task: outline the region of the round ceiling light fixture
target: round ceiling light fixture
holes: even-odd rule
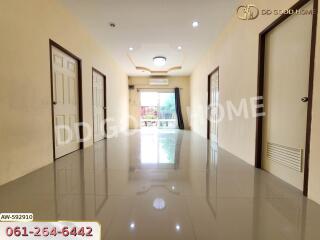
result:
[[[157,210],[162,210],[166,207],[166,203],[164,199],[160,198],[155,198],[157,199],[154,199],[153,203],[153,207]]]
[[[133,47],[129,47],[129,51],[133,51],[135,49]]]
[[[178,46],[177,48],[180,52],[182,50],[182,46]]]
[[[167,60],[166,58],[161,56],[156,56],[158,57],[154,57],[153,60],[154,65],[158,67],[162,67],[166,65]]]

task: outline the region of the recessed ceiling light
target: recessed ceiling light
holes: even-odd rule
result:
[[[181,228],[179,224],[176,224],[176,230],[179,231],[180,231]]]
[[[182,50],[182,46],[178,46],[177,48],[179,51]]]
[[[167,59],[165,57],[159,56],[154,58],[153,59],[154,65],[158,67],[162,67],[166,65]]]
[[[133,222],[131,223],[130,224],[130,229],[134,229],[135,227],[135,223]]]
[[[135,49],[133,47],[129,47],[129,51],[133,51]]]
[[[199,22],[197,21],[193,21],[192,26],[194,27],[192,28],[197,28],[199,26]]]
[[[109,25],[111,28],[115,28],[116,26],[117,25],[113,22],[110,22]]]

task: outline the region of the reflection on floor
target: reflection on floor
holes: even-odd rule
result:
[[[175,239],[264,240],[303,240],[320,239],[320,206],[302,196],[301,192],[263,171],[257,170],[227,152],[212,146],[207,140],[187,131],[165,130],[134,132],[129,135],[99,142],[92,147],[69,155],[58,160],[53,164],[8,184],[0,187],[0,212],[33,212],[37,220],[53,220],[57,219],[72,220],[95,220],[101,222],[103,233],[103,239]]]

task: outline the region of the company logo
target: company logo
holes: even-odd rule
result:
[[[268,9],[270,8],[263,9],[259,9],[253,4],[248,4],[246,5],[242,5],[237,8],[237,15],[239,19],[244,20],[252,20],[256,19],[260,16],[259,15],[263,16],[274,15],[312,15],[317,13],[318,12],[314,9]]]
[[[244,20],[252,20],[256,19],[259,15],[259,10],[256,6],[252,4],[247,4],[249,5],[242,5],[238,7],[237,11],[237,15],[239,19]]]

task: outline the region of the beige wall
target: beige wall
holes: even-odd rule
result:
[[[53,160],[51,109],[49,50],[49,38],[55,41],[82,59],[83,101],[84,121],[92,125],[92,67],[96,68],[107,75],[107,97],[108,117],[113,118],[114,122],[110,122],[109,126],[116,125],[122,129],[127,129],[128,125],[128,79],[126,75],[114,62],[109,56],[103,47],[96,42],[73,16],[56,1],[52,0],[9,0],[0,2],[1,13],[0,18],[1,40],[0,50],[1,54],[0,59],[0,107],[1,111],[0,120],[0,185],[17,178],[52,162]],[[86,147],[92,144],[92,139],[85,143]]]
[[[261,16],[257,19],[252,21],[241,21],[235,15],[231,20],[219,37],[214,43],[212,47],[198,64],[191,77],[190,87],[191,91],[191,129],[205,137],[206,135],[206,120],[207,114],[206,110],[207,100],[207,78],[209,73],[218,66],[220,67],[220,101],[224,106],[227,101],[231,101],[235,106],[239,106],[241,98],[247,99],[249,104],[249,98],[256,96],[257,90],[258,48],[259,33],[273,21],[277,16],[272,15],[270,16]],[[256,119],[251,117],[247,119],[243,116],[232,119],[232,121],[226,120],[222,121],[219,126],[219,140],[220,146],[250,164],[254,165],[255,147]],[[319,134],[320,128],[320,68],[318,59],[316,63],[313,116],[311,154],[310,165],[310,189],[309,194],[310,198],[320,203],[320,154],[319,150],[320,140]],[[291,7],[296,1],[292,0],[274,1],[262,0],[253,0],[249,2],[254,4],[261,9],[265,8],[284,9]],[[319,58],[320,49],[318,43],[316,59]],[[318,24],[318,40],[320,29]]]
[[[137,91],[137,88],[157,89],[166,88],[172,89],[176,87],[182,88],[180,92],[182,113],[185,126],[186,129],[190,129],[188,113],[190,104],[190,77],[169,77],[169,85],[165,86],[149,86],[149,77],[129,77],[129,84],[135,86],[135,89],[129,91],[129,104],[130,114],[131,118],[137,120],[131,120],[129,126],[132,129],[137,127],[139,123],[139,95]]]

